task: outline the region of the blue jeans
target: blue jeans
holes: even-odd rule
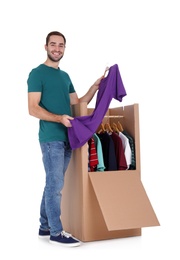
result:
[[[40,143],[42,153],[42,157],[45,171],[46,175],[46,181],[41,203],[40,210],[40,229],[45,230],[50,230],[50,235],[54,236],[58,235],[63,229],[62,223],[60,218],[61,214],[61,199],[62,195],[61,192],[63,188],[64,184],[64,179],[67,168],[71,157],[72,151],[68,143],[61,141],[52,141],[54,142]]]

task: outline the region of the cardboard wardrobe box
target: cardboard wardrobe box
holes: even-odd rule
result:
[[[158,226],[160,225],[152,206],[141,181],[140,158],[139,114],[139,104],[128,105],[128,106],[113,108],[109,108],[102,122],[103,123],[120,123],[125,130],[134,138],[135,146],[136,170],[121,171],[88,172],[88,146],[87,142],[84,146],[73,151],[72,157],[66,173],[62,199],[62,214],[61,218],[63,223],[64,229],[83,242],[135,236],[140,236],[142,227]],[[91,114],[94,109],[87,108],[87,103],[81,103],[73,107],[74,116],[82,116]]]

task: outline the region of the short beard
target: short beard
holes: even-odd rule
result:
[[[62,59],[63,55],[57,60],[53,58],[50,54],[47,54],[48,58],[52,61],[54,62],[58,62]]]

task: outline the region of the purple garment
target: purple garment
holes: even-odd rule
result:
[[[117,63],[109,68],[109,72],[106,78],[102,79],[99,88],[97,96],[95,108],[92,114],[87,116],[82,116],[76,117],[72,120],[71,121],[72,127],[68,127],[68,136],[70,145],[73,150],[82,146],[91,138],[98,128],[102,121],[109,107],[110,103],[113,98],[121,102],[124,96],[126,96],[126,91],[123,84]]]

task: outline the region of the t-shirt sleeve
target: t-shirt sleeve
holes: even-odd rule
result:
[[[33,69],[29,74],[29,76],[27,82],[28,88],[28,92],[42,92],[42,84],[39,73],[35,70]]]
[[[72,83],[71,81],[69,89],[69,93],[73,93],[76,92],[74,87]]]
[[[68,75],[69,83],[69,93],[73,93],[76,92],[76,91],[73,84],[71,79],[69,75],[69,74],[66,73],[67,77]]]

